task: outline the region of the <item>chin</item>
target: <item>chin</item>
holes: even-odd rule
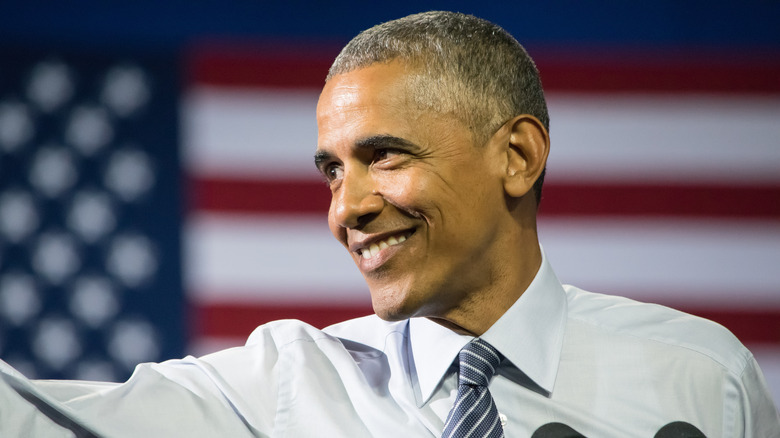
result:
[[[393,306],[381,305],[373,304],[373,309],[375,314],[382,319],[389,322],[400,321],[407,319],[413,315],[400,309]]]
[[[372,291],[372,304],[374,312],[377,316],[386,321],[399,321],[407,319],[415,315],[418,309],[407,300],[405,296],[395,296],[392,294],[374,294]]]

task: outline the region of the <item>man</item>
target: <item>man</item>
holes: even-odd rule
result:
[[[317,108],[319,135],[315,161],[333,192],[328,224],[335,237],[347,248],[368,283],[376,315],[338,324],[321,331],[295,321],[282,321],[257,328],[245,346],[207,356],[139,366],[129,381],[121,385],[62,382],[30,382],[6,368],[0,388],[0,432],[38,436],[76,431],[79,436],[351,436],[667,437],[678,436],[745,437],[780,436],[780,420],[753,357],[724,327],[666,308],[587,292],[559,284],[538,243],[535,220],[549,145],[547,111],[537,71],[522,47],[501,28],[472,16],[433,11],[407,17],[366,30],[346,46],[333,65]]]

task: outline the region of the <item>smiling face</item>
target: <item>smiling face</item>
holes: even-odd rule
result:
[[[476,146],[470,130],[454,116],[420,110],[409,97],[407,76],[410,72],[405,64],[394,61],[387,64],[377,64],[332,77],[323,90],[317,107],[318,149],[314,159],[333,193],[329,213],[329,226],[333,234],[349,251],[368,284],[375,312],[384,319],[395,320],[416,316],[439,318],[457,325],[461,314],[478,311],[474,304],[489,296],[485,291],[496,287],[515,258],[506,252],[514,220],[508,209],[501,178],[506,167],[506,151],[492,142]]]

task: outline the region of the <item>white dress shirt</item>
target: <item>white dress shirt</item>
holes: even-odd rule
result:
[[[453,359],[472,337],[459,335],[424,318],[391,323],[370,315],[319,330],[298,321],[279,321],[256,328],[246,345],[202,357],[139,365],[131,378],[122,384],[28,380],[0,362],[0,436],[84,436],[127,437],[439,437],[457,391],[457,370]],[[560,284],[545,259],[534,281],[514,305],[482,337],[506,357],[489,385],[509,437],[562,437],[564,428],[592,438],[617,437],[654,437],[663,427],[675,422],[686,431],[694,427],[708,437],[780,437],[780,419],[754,358],[729,332],[717,324],[667,308],[589,292]]]

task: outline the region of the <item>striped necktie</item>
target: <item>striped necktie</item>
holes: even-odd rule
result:
[[[481,438],[503,438],[504,434],[496,406],[487,386],[491,378],[494,374],[502,358],[499,352],[488,343],[480,339],[476,339],[465,346],[459,353],[459,383],[456,401],[446,420],[442,438],[464,438],[468,437]]]

